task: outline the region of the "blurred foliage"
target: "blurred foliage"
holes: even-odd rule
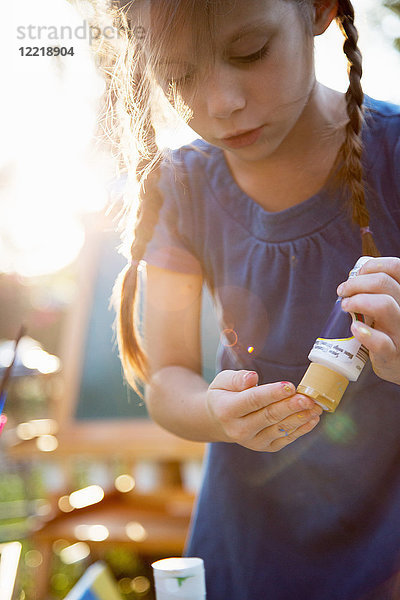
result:
[[[38,600],[35,587],[35,570],[41,559],[41,555],[32,542],[29,536],[35,516],[34,512],[35,500],[44,500],[46,496],[44,480],[40,464],[31,465],[27,468],[10,463],[2,466],[2,475],[0,479],[0,542],[18,539],[22,545],[22,549],[15,594],[17,600]],[[60,559],[59,550],[69,544],[65,540],[63,546],[60,542],[58,552],[54,545],[53,549],[51,573],[49,581],[49,597],[45,600],[62,600],[91,564],[100,559],[106,562],[118,585],[122,600],[154,600],[151,563],[163,556],[141,558],[127,546],[94,544],[90,556],[73,564],[66,564]],[[76,473],[76,480],[86,481],[85,467],[90,468],[90,461],[84,461]],[[9,518],[7,512],[12,503],[13,507],[22,508],[25,515],[18,518]],[[21,538],[21,524],[24,530]]]
[[[37,597],[36,572],[42,558],[40,551],[33,543],[30,534],[46,517],[46,513],[40,510],[55,503],[54,491],[47,488],[49,482],[42,461],[32,458],[15,462],[2,452],[2,438],[0,441],[0,542],[18,540],[23,544],[14,595],[16,600],[62,600],[91,564],[100,559],[107,563],[117,583],[123,600],[154,600],[151,563],[162,556],[141,558],[128,546],[94,544],[88,557],[73,564],[64,564],[56,547],[53,548],[49,581],[49,593],[46,599]],[[38,341],[48,352],[59,355],[68,311],[79,290],[77,279],[77,264],[73,264],[63,270],[47,276],[24,278],[16,274],[0,273],[0,340],[13,339],[23,322],[26,326],[28,335]],[[8,390],[6,409],[9,429],[29,420],[52,417],[52,406],[60,395],[60,379],[57,374],[50,376],[21,377],[11,380]],[[93,463],[88,456],[69,460],[68,471],[69,483],[75,489],[84,487],[92,482]],[[110,467],[118,476],[130,466],[116,463]]]
[[[119,546],[115,546],[106,551],[104,558],[111,570],[115,578],[119,582],[123,582],[126,580],[132,580],[139,576],[146,577],[150,582],[152,578],[152,571],[150,562],[146,562],[140,557],[125,547]],[[120,586],[120,592],[125,600],[153,600],[154,598],[151,590],[142,593],[136,592],[129,586]]]
[[[107,564],[118,585],[121,596],[124,600],[154,600],[154,593],[151,587],[147,590],[136,590],[132,583],[137,577],[146,578],[150,583],[152,578],[152,572],[151,563],[153,559],[146,561],[142,559],[135,553],[131,550],[125,547],[115,545],[108,547],[102,551],[98,551],[96,557],[91,555],[86,559],[71,565],[67,565],[62,562],[57,554],[53,555],[52,575],[50,581],[50,591],[52,600],[62,600],[83,574],[90,564],[99,558]]]
[[[396,0],[387,0],[384,2],[384,6],[388,8],[392,11],[400,18],[400,1]],[[400,37],[397,37],[394,41],[394,45],[399,52],[400,52]]]
[[[24,482],[21,476],[16,473],[4,473],[3,471],[0,481],[0,502],[7,502],[12,501],[21,500],[25,499],[26,495],[26,491],[25,487]]]
[[[62,562],[60,558],[55,554],[53,554],[52,570],[52,574],[50,578],[50,592],[53,599],[62,599],[75,584],[84,573],[90,564],[91,561],[87,559],[68,565]]]

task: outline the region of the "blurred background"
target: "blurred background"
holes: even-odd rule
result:
[[[98,123],[106,88],[91,48],[98,33],[88,26],[96,7],[88,0],[77,2],[62,0],[19,0],[15,5],[0,8],[2,25],[0,62],[3,85],[0,103],[0,368],[3,375],[13,356],[14,340],[23,324],[27,330],[19,345],[14,374],[8,384],[3,414],[7,417],[0,439],[0,600],[47,600],[63,598],[93,562],[101,560],[107,564],[121,599],[154,599],[151,561],[181,554],[195,494],[200,482],[204,447],[168,435],[149,421],[141,398],[124,384],[112,329],[114,315],[109,306],[113,281],[126,260],[118,253],[119,240],[112,203],[120,192],[115,164],[105,139],[98,136]],[[368,95],[400,104],[400,1],[354,0],[364,64],[363,88]],[[317,77],[324,83],[341,91],[347,88],[346,60],[342,52],[342,37],[334,23],[325,35],[316,39]],[[205,349],[205,377],[212,377],[215,334],[208,320],[202,327],[208,345]],[[166,131],[165,144],[176,147],[195,137],[188,127]],[[28,46],[66,48],[65,54],[28,56]],[[205,298],[205,312],[210,311]]]

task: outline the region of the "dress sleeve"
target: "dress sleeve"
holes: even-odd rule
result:
[[[159,185],[163,200],[158,219],[153,235],[147,246],[143,260],[148,264],[183,273],[202,274],[202,266],[192,247],[191,241],[196,232],[194,230],[194,215],[191,206],[191,200],[183,172],[179,167],[168,161],[162,166]]]

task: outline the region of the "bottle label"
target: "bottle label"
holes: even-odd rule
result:
[[[311,352],[316,351],[324,354],[331,359],[349,364],[353,362],[357,371],[361,371],[368,358],[368,350],[358,342],[352,334],[350,328],[352,321],[356,320],[365,322],[364,316],[359,314],[352,314],[344,312],[341,307],[341,298],[338,298],[320,337],[317,338]]]
[[[356,380],[368,359],[368,350],[354,338],[350,328],[353,321],[367,322],[363,314],[355,313],[348,313],[342,310],[341,305],[342,298],[340,296],[337,300],[320,337],[317,338],[309,355],[310,360],[321,362],[327,366],[331,366],[343,374],[351,380]],[[357,276],[362,266],[370,257],[363,257],[357,261],[355,267],[349,272],[349,278]]]

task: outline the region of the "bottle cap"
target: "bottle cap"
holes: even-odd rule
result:
[[[205,600],[206,596],[205,577],[204,564],[202,558],[188,557],[183,558],[168,558],[157,561],[152,564],[155,582],[156,596],[157,600]]]
[[[338,405],[349,383],[348,379],[339,373],[323,365],[317,363],[311,362],[300,383],[297,388],[297,392],[306,395],[310,397],[325,410],[329,412],[334,412]]]

